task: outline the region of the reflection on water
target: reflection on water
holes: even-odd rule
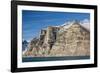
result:
[[[79,60],[86,59],[90,59],[90,56],[66,56],[62,57],[26,57],[22,58],[22,62],[35,62],[48,61],[52,61],[65,60]]]

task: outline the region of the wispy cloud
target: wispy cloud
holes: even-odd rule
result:
[[[85,19],[81,21],[81,25],[87,29],[90,30],[90,20],[89,19]]]

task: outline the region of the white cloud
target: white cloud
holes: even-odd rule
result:
[[[82,26],[89,30],[90,30],[90,20],[89,19],[85,19],[80,22]]]

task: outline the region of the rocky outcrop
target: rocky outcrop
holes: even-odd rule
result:
[[[74,24],[70,26],[70,27],[66,29],[67,28],[62,27],[59,32],[58,32],[56,41],[52,47],[51,52],[50,50],[50,55],[55,56],[55,55],[58,56],[58,55],[61,56],[85,56],[90,55],[90,32],[83,27],[79,24],[78,23],[74,23]]]
[[[36,42],[30,43],[29,49],[31,49],[25,53],[25,56],[89,56],[90,54],[90,31],[85,28],[82,26],[77,22],[72,22],[72,23],[61,26],[50,26],[46,29],[45,30],[41,30],[40,36],[38,40],[36,41],[37,40],[32,40]]]

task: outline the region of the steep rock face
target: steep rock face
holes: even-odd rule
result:
[[[27,47],[28,48],[27,51],[24,52],[23,56],[35,56],[38,50],[39,50],[38,47],[37,43],[39,42],[39,39],[35,38],[33,38],[29,43]]]
[[[69,27],[70,28],[65,29],[62,27],[59,32],[58,32],[56,41],[54,45],[53,44],[52,48],[50,52],[50,55],[55,56],[59,56],[57,55],[62,56],[85,56],[90,55],[90,32],[84,28],[79,24],[78,23],[74,23],[74,24]]]
[[[74,23],[67,25],[60,26],[56,27],[50,26],[46,29],[45,30],[41,30],[40,36],[38,40],[34,39],[33,39],[29,45],[29,50],[23,55],[28,56],[89,56],[90,54],[90,31],[86,29],[77,22],[74,22]]]

